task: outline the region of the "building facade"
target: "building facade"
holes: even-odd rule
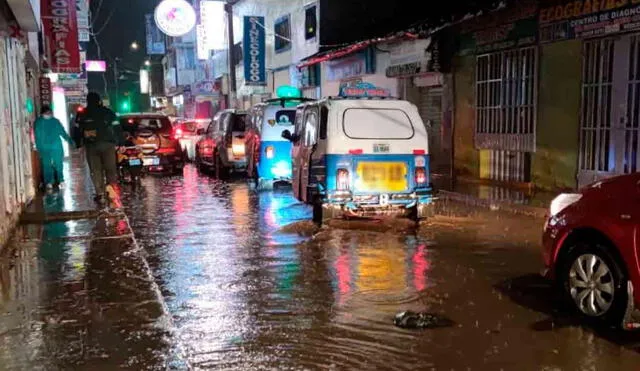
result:
[[[35,1],[0,0],[0,113],[0,183],[0,246],[5,243],[23,208],[33,197],[35,192],[32,174],[32,164],[31,127],[34,120],[33,104],[36,100],[36,88],[39,75],[39,65],[40,57],[38,53],[37,33],[40,29],[39,3]]]

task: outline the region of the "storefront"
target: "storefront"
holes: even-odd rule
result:
[[[452,109],[451,104],[445,98],[445,76],[440,58],[440,51],[435,39],[429,38],[427,39],[408,40],[380,46],[389,54],[389,64],[385,71],[386,77],[398,80],[398,96],[415,104],[417,108],[429,134],[429,145],[432,173],[440,175],[450,175],[452,158],[451,123],[450,114],[444,115]]]
[[[6,37],[0,37],[0,112],[4,112],[0,133],[0,195],[0,209],[4,216],[0,225],[0,232],[1,236],[7,236],[22,207],[34,194],[34,189],[31,177],[32,169],[29,113],[27,109],[27,102],[29,98],[27,86],[27,78],[25,62],[25,47],[18,39]]]
[[[537,21],[537,3],[532,1],[520,4],[516,7],[499,10],[463,23],[456,28],[458,51],[454,60],[455,150],[454,166],[457,174],[511,183],[528,183],[532,181],[532,157],[536,150],[538,74]]]

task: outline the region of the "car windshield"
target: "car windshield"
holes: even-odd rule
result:
[[[131,132],[142,130],[160,131],[165,132],[170,132],[172,127],[170,121],[167,117],[125,117],[120,119],[123,130]]]
[[[244,132],[245,130],[246,121],[248,116],[247,114],[236,114],[231,116],[231,131],[234,132]]]
[[[343,116],[343,128],[344,132],[349,138],[356,139],[389,139],[404,140],[412,138],[415,132],[413,125],[407,113],[400,109],[356,108],[346,109]]]

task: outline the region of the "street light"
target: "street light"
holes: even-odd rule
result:
[[[133,41],[130,46],[131,49],[133,50],[137,50],[139,49],[139,45],[137,41]]]
[[[144,61],[144,65],[148,67],[151,66],[151,61],[147,59],[147,60]]]

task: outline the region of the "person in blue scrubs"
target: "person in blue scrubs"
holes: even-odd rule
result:
[[[51,190],[57,177],[58,185],[61,189],[64,185],[63,170],[63,163],[64,153],[61,139],[65,140],[71,145],[75,144],[63,127],[60,121],[53,116],[53,112],[49,106],[46,105],[41,108],[41,115],[36,121],[34,127],[34,132],[36,148],[39,153],[44,180],[47,190]]]

